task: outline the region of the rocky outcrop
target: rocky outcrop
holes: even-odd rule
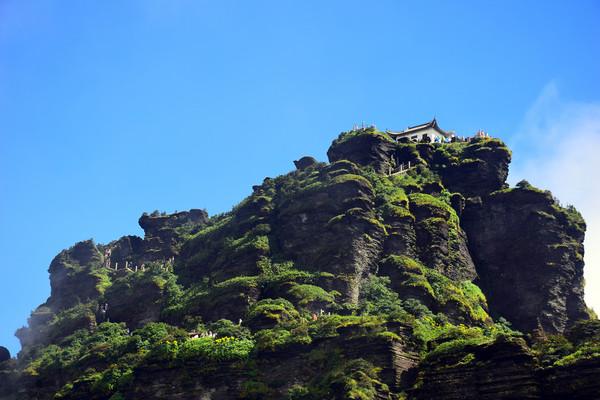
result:
[[[329,166],[297,171],[277,180],[266,180],[262,185],[255,188],[253,195],[238,206],[219,228],[198,236],[184,247],[176,271],[184,282],[192,282],[205,277],[216,283],[238,276],[255,276],[261,273],[264,258],[276,255],[277,259],[290,261],[299,269],[313,273],[322,272],[337,274],[335,278],[322,282],[326,290],[336,290],[352,303],[357,301],[360,282],[374,265],[381,250],[385,228],[375,218],[373,207],[373,189],[369,181],[358,174],[357,165],[344,161]],[[246,298],[251,290],[239,294]],[[228,244],[224,240],[228,238],[234,239]],[[287,181],[297,183],[289,187]]]
[[[186,237],[195,234],[207,224],[208,216],[205,210],[193,209],[189,211],[176,212],[172,214],[160,213],[156,211],[150,214],[144,213],[137,222],[144,231],[144,238],[130,235],[123,237],[104,246],[100,246],[106,257],[110,259],[110,267],[115,268],[128,266],[135,267],[150,262],[157,262],[162,264],[178,254]]]
[[[505,184],[511,153],[500,140],[487,138],[449,143],[400,143],[372,127],[342,133],[328,150],[329,164],[305,156],[295,162],[296,170],[253,186],[251,194],[229,212],[209,218],[205,211],[144,214],[139,221],[145,237],[126,236],[102,246],[86,240],[59,254],[50,265],[52,295],[32,313],[27,326],[17,332],[24,348],[17,360],[0,360],[0,400],[13,399],[18,387],[20,400],[37,399],[254,399],[487,399],[598,398],[598,327],[595,321],[573,324],[588,317],[583,300],[582,261],[585,224],[575,209],[562,207],[548,194],[523,183],[511,190]],[[526,334],[513,331],[501,315]]]
[[[520,188],[496,192],[480,201],[469,202],[461,220],[469,238],[470,249],[476,264],[479,277],[479,284],[487,296],[492,316],[502,316],[512,322],[515,328],[525,331],[532,331],[539,327],[548,332],[560,332],[579,319],[588,318],[583,298],[583,244],[585,225],[579,214],[575,210],[561,208],[549,193],[525,186]]]
[[[79,242],[72,247],[61,252],[53,259],[49,267],[51,294],[47,301],[31,313],[27,326],[17,331],[24,353],[28,353],[32,346],[51,343],[80,329],[89,329],[109,318],[105,309],[108,304],[113,320],[127,322],[133,327],[137,326],[141,323],[157,320],[164,305],[164,289],[162,282],[145,282],[137,281],[126,283],[128,275],[145,263],[154,262],[163,265],[178,252],[184,236],[194,233],[206,224],[207,214],[202,210],[192,210],[171,214],[144,214],[139,220],[146,233],[144,239],[134,236],[125,236],[106,245],[97,244],[90,240]],[[112,288],[105,296],[105,289]]]
[[[511,153],[509,149],[500,140],[488,140],[476,139],[463,149],[459,159],[454,159],[450,162],[441,164],[443,168],[434,168],[440,175],[444,184],[450,191],[462,193],[464,197],[484,196],[492,192],[503,188],[507,179]],[[435,165],[435,160],[431,163]]]
[[[431,195],[421,193],[409,195],[409,205],[411,212],[415,217],[415,227],[416,247],[420,260],[430,268],[434,269],[453,279],[460,280],[473,280],[477,275],[473,261],[467,247],[466,236],[459,223],[458,217],[454,209],[446,203]]]
[[[10,360],[11,356],[9,351],[6,347],[0,346],[0,363],[1,363],[5,361]]]
[[[356,166],[346,162],[339,162],[322,169],[319,173],[319,183],[304,190],[299,190],[286,196],[277,202],[274,234],[279,248],[285,258],[293,260],[300,268],[310,271],[322,271],[337,274],[333,287],[327,288],[337,290],[343,294],[347,300],[356,303],[359,294],[358,289],[361,280],[375,264],[382,247],[384,228],[376,219],[373,210],[374,193],[371,184],[364,178],[356,174]]]
[[[329,161],[333,163],[342,160],[348,160],[359,165],[370,166],[380,173],[386,173],[393,164],[393,153],[396,148],[396,144],[386,135],[376,131],[371,127],[366,129],[341,135],[338,139],[333,142],[327,153]]]
[[[298,159],[300,160],[295,160],[294,163],[295,167],[300,170],[308,168],[317,165],[318,163],[316,159],[310,156],[305,156]]]
[[[266,399],[278,399],[287,398],[292,393],[302,391],[298,389],[319,386],[322,398],[348,399],[348,385],[343,385],[338,381],[341,370],[360,370],[364,365],[377,369],[376,378],[372,380],[374,398],[391,399],[391,394],[411,379],[414,367],[417,363],[417,356],[409,350],[401,342],[378,337],[353,336],[347,332],[336,338],[322,340],[307,346],[296,346],[280,351],[263,354],[256,366],[257,372],[254,378],[263,383],[266,390],[257,398]],[[293,377],[289,371],[294,371]],[[362,375],[368,371],[361,371]]]
[[[420,365],[420,370],[416,387],[411,393],[411,398],[417,400],[454,400],[511,399],[540,399],[540,389],[535,370],[535,360],[522,340],[499,340],[490,344],[474,346],[466,346],[462,351],[431,357]]]
[[[17,383],[19,375],[17,369],[16,361],[10,358],[10,352],[5,348],[0,346],[0,399],[7,400],[15,400],[19,389]],[[1,358],[5,358],[2,361]]]
[[[78,243],[69,249],[63,251],[56,256],[51,263],[49,269],[50,276],[51,294],[47,302],[47,306],[56,311],[72,306],[80,302],[84,302],[98,297],[101,293],[101,285],[102,276],[96,272],[103,265],[103,256],[92,240],[89,240]]]
[[[50,276],[51,294],[45,303],[39,306],[32,312],[27,325],[16,332],[25,353],[32,346],[51,343],[62,337],[82,328],[88,328],[96,323],[93,312],[84,307],[80,307],[81,304],[95,301],[101,296],[109,282],[108,272],[103,267],[104,259],[102,254],[96,245],[91,239],[76,244],[72,247],[59,253],[52,261],[49,268]],[[60,322],[56,321],[56,315],[61,315]]]
[[[571,365],[554,367],[540,372],[541,386],[541,399],[548,400],[560,400],[564,399],[575,400],[588,400],[600,398],[600,380],[597,379],[600,374],[600,359],[596,358],[581,360]]]
[[[143,274],[140,276],[126,276],[116,279],[114,283],[109,287],[102,299],[102,302],[99,308],[99,314],[97,319],[101,322],[107,321],[120,322],[125,322],[130,329],[134,329],[142,326],[150,322],[159,321],[161,312],[165,306],[167,297],[165,292],[168,290],[167,283],[158,276],[153,277]]]
[[[145,246],[144,250],[146,259],[167,259],[177,254],[181,237],[186,234],[193,234],[205,226],[208,220],[208,215],[205,210],[195,209],[188,211],[179,212],[171,214],[161,214],[155,213],[142,215],[139,220],[139,224],[145,233],[144,242]]]
[[[459,399],[527,399],[552,400],[565,399],[588,400],[597,399],[600,394],[600,383],[597,378],[600,371],[600,358],[583,358],[567,365],[552,365],[541,369],[538,358],[539,354],[534,354],[522,339],[512,339],[501,337],[493,342],[475,345],[467,345],[456,350],[428,356],[419,366],[419,374],[409,397],[414,400]]]

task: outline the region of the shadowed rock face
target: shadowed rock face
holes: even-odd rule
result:
[[[461,352],[429,360],[423,363],[419,378],[424,383],[411,394],[418,400],[457,399],[473,400],[486,399],[540,399],[540,389],[535,370],[535,361],[524,341],[499,341],[488,345],[467,347]],[[462,360],[470,354],[468,363]]]
[[[386,173],[392,162],[392,157],[396,145],[386,135],[382,134],[377,135],[371,134],[361,134],[342,141],[334,141],[327,153],[330,162],[334,162],[342,160],[347,160],[355,163],[359,165],[368,165],[373,167],[378,173]]]
[[[140,225],[147,231],[144,239],[134,236],[125,236],[106,245],[97,245],[91,240],[82,241],[59,253],[52,261],[49,267],[51,294],[46,302],[33,311],[28,321],[28,327],[21,328],[16,333],[20,340],[25,354],[33,345],[54,343],[79,329],[91,329],[99,323],[107,320],[128,322],[134,328],[142,323],[158,320],[162,303],[163,289],[151,280],[143,282],[123,282],[128,273],[125,269],[126,262],[133,269],[147,262],[156,261],[163,263],[179,251],[183,235],[190,234],[199,229],[206,223],[207,215],[202,209],[172,214],[156,215],[143,215],[140,219]],[[109,314],[99,311],[106,303],[110,309]],[[60,314],[60,324],[53,323],[58,314]],[[110,269],[107,262],[110,257]]]
[[[2,346],[0,346],[0,363],[1,363],[10,359],[11,357],[10,353],[8,349]]]
[[[369,128],[343,133],[328,150],[329,164],[305,156],[294,162],[296,170],[253,186],[252,193],[231,211],[211,218],[202,210],[165,214],[144,214],[139,221],[145,237],[126,236],[102,246],[87,240],[59,253],[50,265],[51,297],[36,309],[18,334],[24,348],[17,361],[0,361],[0,400],[14,400],[15,388],[21,388],[19,400],[38,399],[296,399],[308,400],[360,398],[371,399],[600,399],[600,386],[595,382],[600,366],[594,345],[600,340],[600,325],[588,319],[583,299],[582,262],[585,224],[575,209],[561,207],[549,194],[521,183],[515,190],[505,186],[511,152],[496,138],[449,144],[393,142],[386,134]],[[502,316],[525,333],[525,337],[492,320]],[[195,341],[188,339],[190,331],[204,336]],[[238,347],[245,339],[246,351]]]
[[[443,168],[436,170],[440,175],[445,186],[452,192],[459,192],[465,197],[484,196],[496,190],[502,189],[505,184],[508,174],[509,164],[511,160],[511,152],[500,142],[492,141],[476,142],[464,148],[459,162],[451,163],[447,168]]]
[[[310,156],[304,156],[299,159],[294,161],[294,165],[295,165],[297,169],[302,170],[300,169],[305,169],[312,166],[316,165],[318,163],[316,159]]]
[[[373,188],[367,180],[356,174],[356,166],[348,162],[340,162],[330,166],[307,169],[290,174],[287,179],[299,181],[298,185],[287,187],[285,178],[278,181],[267,180],[263,185],[255,187],[254,193],[234,211],[231,219],[220,231],[196,238],[184,248],[176,270],[184,278],[184,282],[191,282],[206,277],[217,282],[241,275],[252,276],[260,272],[257,267],[260,257],[267,257],[276,252],[281,259],[293,262],[299,269],[311,272],[327,272],[339,275],[327,284],[328,291],[334,289],[340,292],[350,301],[357,302],[360,281],[376,263],[382,246],[383,228],[375,219],[373,208]],[[253,234],[263,235],[260,243],[252,243],[252,252],[245,246],[239,250],[223,246],[225,238],[242,238]]]
[[[562,332],[576,321],[588,317],[583,299],[583,244],[585,225],[578,212],[558,207],[550,194],[531,188],[518,188],[495,193],[479,202],[469,203],[463,217],[463,224],[469,236],[470,245],[479,275],[479,284],[487,295],[491,312],[497,316],[503,316],[513,323],[516,328],[525,331],[531,331],[539,327],[548,332]]]
[[[538,367],[539,361],[523,339],[509,339],[501,338],[496,341],[488,344],[473,346],[466,346],[459,351],[430,356],[420,365],[417,381],[421,382],[414,390],[410,390],[410,398],[419,400],[456,399],[478,400],[483,399],[514,399],[553,400],[565,399],[586,400],[597,399],[600,392],[600,383],[597,378],[600,372],[600,357],[588,358],[572,364],[542,369]],[[595,337],[586,339],[597,340],[600,331],[597,324],[580,324],[588,330],[587,334]],[[575,342],[585,338],[570,338]]]
[[[23,354],[27,354],[30,347],[41,344],[46,345],[58,341],[63,337],[79,329],[87,329],[95,326],[96,320],[92,310],[80,310],[83,312],[70,312],[83,303],[94,302],[102,295],[104,279],[108,279],[107,272],[103,270],[103,255],[92,240],[88,240],[77,243],[72,247],[59,253],[52,261],[49,268],[50,276],[51,294],[47,301],[32,312],[27,325],[16,332],[23,348]],[[65,315],[60,324],[53,323],[56,316],[61,313]]]
[[[90,273],[101,266],[103,261],[102,255],[92,240],[88,240],[76,244],[72,248],[63,251],[52,260],[49,269],[50,274],[51,294],[46,305],[57,311],[74,305],[81,301],[97,298],[100,293],[97,287],[99,278]]]
[[[139,225],[145,231],[144,244],[144,248],[145,258],[149,260],[168,259],[178,253],[178,244],[183,233],[192,234],[196,232],[208,222],[208,215],[206,211],[198,209],[191,209],[193,210],[163,215],[144,214],[139,220]]]
[[[374,193],[371,184],[366,180],[355,174],[355,167],[348,163],[335,163],[320,171],[322,185],[312,190],[299,191],[277,203],[274,234],[278,245],[284,255],[306,270],[328,272],[338,275],[333,288],[341,292],[354,304],[358,301],[358,288],[361,280],[375,264],[382,247],[383,231],[381,224],[375,223],[373,208]]]

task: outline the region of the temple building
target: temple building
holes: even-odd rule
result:
[[[452,136],[454,136],[454,133],[445,131],[440,128],[435,118],[432,121],[422,124],[406,128],[405,130],[398,132],[387,130],[386,131],[389,135],[397,141],[405,138],[411,141],[419,142],[426,136],[430,138],[431,142],[442,142],[449,141]]]

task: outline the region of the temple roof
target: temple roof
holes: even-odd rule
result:
[[[447,132],[440,128],[435,117],[432,120],[426,123],[421,124],[413,126],[410,126],[401,132],[387,131],[386,132],[395,138],[397,137],[401,137],[416,133],[419,131],[432,128],[444,136],[448,137],[452,135],[448,132]]]

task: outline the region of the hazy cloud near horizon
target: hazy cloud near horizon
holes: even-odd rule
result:
[[[550,189],[563,205],[572,204],[581,212],[587,223],[587,229],[585,243],[585,257],[586,301],[596,312],[600,312],[600,208],[598,204],[600,197],[600,103],[588,103],[565,100],[561,98],[557,85],[553,82],[547,84],[525,115],[520,128],[509,144],[513,150],[513,162],[510,169],[509,182],[513,184],[524,178],[541,189]]]

